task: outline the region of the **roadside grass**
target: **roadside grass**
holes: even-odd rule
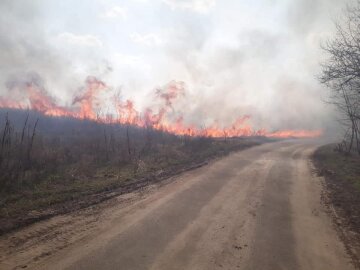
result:
[[[335,151],[335,144],[331,144],[320,147],[315,153],[314,156],[321,167],[322,173],[325,175],[333,175],[337,180],[342,182],[344,181],[352,184],[353,188],[360,192],[360,156],[355,153],[346,155]]]
[[[355,153],[346,155],[346,154],[335,151],[335,145],[325,145],[316,150],[313,156],[313,160],[319,174],[324,177],[325,181],[326,192],[323,197],[325,204],[331,207],[336,212],[331,211],[335,227],[336,227],[348,253],[355,265],[360,268],[360,157]]]
[[[241,138],[222,140],[200,138],[170,145],[158,145],[154,151],[145,155],[135,162],[129,162],[125,164],[120,164],[111,161],[95,165],[88,164],[88,172],[84,172],[84,168],[79,168],[80,164],[71,164],[59,167],[54,173],[40,174],[41,179],[28,181],[24,180],[10,192],[6,191],[0,193],[0,234],[51,216],[72,211],[101,201],[92,197],[116,191],[123,193],[129,192],[138,188],[136,184],[139,179],[145,179],[146,185],[174,175],[214,158],[226,155],[233,151],[242,150],[270,140],[263,138]]]

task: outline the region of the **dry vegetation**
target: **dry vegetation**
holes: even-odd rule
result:
[[[324,176],[326,188],[327,196],[325,196],[325,200],[335,211],[334,221],[338,228],[350,255],[356,257],[358,256],[360,249],[360,156],[354,153],[346,154],[339,154],[337,144],[321,146],[314,154],[314,162],[321,176]]]
[[[336,23],[336,27],[337,31],[335,37],[325,43],[322,47],[329,57],[322,65],[322,72],[320,76],[320,81],[328,87],[331,91],[331,96],[330,103],[334,104],[339,111],[341,116],[339,120],[344,128],[344,138],[342,142],[337,145],[338,151],[347,153],[356,152],[360,155],[360,1],[354,6],[350,6],[345,14],[345,19],[341,22]]]
[[[112,195],[131,191],[152,182],[160,180],[187,169],[201,165],[208,159],[264,142],[264,138],[255,138],[219,139],[180,137],[148,128],[144,129],[126,125],[107,124],[91,121],[66,118],[50,118],[34,112],[16,111],[2,111],[0,115],[1,132],[0,159],[0,233],[35,221],[55,214],[70,211],[75,208],[82,207],[98,202]]]
[[[357,258],[360,250],[360,130],[360,1],[349,7],[344,14],[343,19],[335,24],[336,28],[336,35],[321,46],[328,56],[322,65],[322,71],[320,75],[320,82],[327,86],[330,91],[330,96],[329,103],[335,105],[339,112],[339,121],[344,130],[343,135],[343,139],[340,143],[321,147],[313,154],[314,162],[320,174],[325,177],[326,195],[324,198],[326,202],[331,208],[334,215],[334,220],[347,248],[348,253],[353,257]]]

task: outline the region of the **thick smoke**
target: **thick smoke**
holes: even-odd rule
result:
[[[96,58],[96,64],[89,66],[88,70],[80,74],[76,69],[76,64],[72,56],[54,46],[55,42],[61,47],[64,45],[58,43],[55,37],[47,32],[46,27],[47,23],[45,16],[47,12],[46,7],[47,1],[38,0],[32,1],[18,0],[14,1],[10,0],[4,0],[0,2],[0,76],[0,95],[4,95],[7,89],[6,82],[11,81],[14,77],[19,78],[23,76],[23,81],[34,75],[34,74],[43,81],[43,87],[53,95],[64,101],[70,102],[71,98],[89,74],[87,72],[94,70],[106,70],[111,69],[106,61],[101,61]],[[93,66],[101,67],[97,69]]]
[[[143,101],[141,105],[145,108],[155,101],[145,93],[145,88],[152,93],[157,86],[174,80],[183,82],[186,92],[177,104],[170,99],[168,101],[174,114],[180,110],[186,123],[202,126],[216,123],[226,126],[242,116],[250,115],[255,129],[263,128],[274,131],[282,129],[327,129],[333,125],[333,109],[324,103],[327,97],[327,91],[318,83],[316,76],[319,71],[319,63],[323,56],[318,44],[331,36],[333,32],[333,20],[339,17],[342,9],[346,7],[346,1],[325,0],[263,1],[263,7],[249,5],[249,11],[240,9],[244,7],[235,1],[213,1],[199,12],[199,1],[188,1],[183,5],[178,1],[159,1],[153,12],[166,12],[167,23],[173,26],[162,31],[163,44],[159,51],[148,51],[149,55],[153,54],[156,61],[150,62],[151,70],[145,69],[131,76],[131,81],[127,77],[128,73],[141,62],[140,58],[120,56],[120,62],[128,65],[129,71],[117,70],[117,60],[102,52],[97,46],[104,46],[103,41],[91,36],[77,37],[69,33],[63,33],[60,37],[67,38],[69,43],[79,41],[82,45],[91,44],[87,50],[67,51],[62,49],[62,41],[57,42],[55,36],[46,26],[49,19],[46,15],[47,1],[2,0],[0,4],[0,96],[4,99],[16,85],[18,90],[21,84],[31,80],[39,83],[39,89],[62,106],[72,106],[74,96],[79,99],[78,103],[85,104],[83,94],[78,92],[87,76],[93,75],[109,84],[108,91],[116,91],[122,83],[125,93]],[[119,36],[118,39],[127,39],[127,36]],[[139,89],[140,84],[149,84]],[[79,8],[78,12],[88,12]],[[88,5],[95,4],[90,0]],[[73,57],[76,53],[80,58]]]
[[[214,43],[213,37],[219,34],[213,32],[224,30],[224,38],[226,38],[226,29],[217,27],[216,22],[212,25],[210,30],[204,26],[188,27],[188,17],[182,29],[178,29],[168,46],[169,54],[182,64],[182,79],[187,82],[194,91],[196,103],[192,108],[192,120],[199,121],[206,119],[216,119],[224,123],[231,121],[238,115],[249,113],[252,117],[252,122],[257,126],[272,130],[288,128],[294,129],[298,128],[313,129],[317,128],[330,129],[337,125],[332,107],[326,104],[328,96],[327,90],[317,81],[321,61],[323,57],[323,53],[320,48],[320,43],[331,37],[334,30],[333,21],[339,18],[347,3],[351,5],[351,1],[299,0],[295,1],[272,1],[265,4],[265,14],[256,14],[260,17],[268,15],[273,7],[280,6],[277,22],[270,22],[276,25],[272,28],[255,24],[244,27],[240,25],[231,25],[231,29],[238,29],[238,35],[232,38],[232,46]],[[242,15],[238,9],[238,16]]]
[[[66,79],[64,68],[67,64],[66,59],[61,57],[53,50],[49,46],[46,39],[46,35],[43,30],[41,19],[42,15],[38,6],[36,5],[37,1],[17,1],[5,0],[0,3],[1,14],[0,19],[0,82],[2,86],[0,93],[4,93],[6,81],[11,81],[14,77],[18,77],[22,76],[27,77],[27,73],[36,73],[40,76],[44,76],[51,85],[59,84]]]

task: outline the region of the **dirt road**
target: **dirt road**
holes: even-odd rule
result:
[[[313,174],[309,157],[317,145],[309,142],[301,141],[290,141],[267,144],[236,153],[203,167],[176,177],[174,181],[160,187],[154,187],[140,196],[134,195],[121,207],[115,203],[98,212],[76,217],[63,217],[48,222],[62,226],[38,225],[28,229],[27,235],[48,227],[53,232],[69,225],[67,236],[45,237],[47,244],[27,245],[27,249],[18,249],[3,256],[3,269],[10,269],[16,265],[30,269],[180,269],[265,269],[269,270],[290,269],[354,269],[324,207],[321,202],[322,180]],[[53,250],[36,260],[30,261],[30,256],[49,247],[51,241]],[[82,237],[70,244],[55,248],[59,241],[70,241],[70,235],[79,235],[80,230]],[[0,240],[5,243],[21,236],[13,235]],[[76,223],[71,223],[70,219],[76,219]]]

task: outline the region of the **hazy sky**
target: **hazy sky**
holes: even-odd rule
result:
[[[114,92],[120,88],[124,97],[134,99],[140,108],[151,102],[153,89],[174,80],[185,82],[187,95],[180,103],[186,121],[204,124],[215,120],[226,123],[241,115],[250,114],[255,126],[275,130],[281,128],[305,128],[309,129],[326,127],[331,124],[328,119],[333,110],[322,102],[326,99],[326,91],[316,80],[322,55],[319,44],[334,33],[333,20],[337,19],[348,2],[336,0],[129,0],[118,1],[111,0],[61,0],[0,0],[0,95],[6,95],[6,82],[13,78],[19,78],[35,71],[43,79],[47,90],[63,104],[68,104],[89,75],[97,76],[113,87]]]

